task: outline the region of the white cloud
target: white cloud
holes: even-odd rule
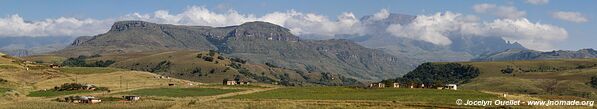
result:
[[[549,1],[550,0],[526,0],[526,4],[527,3],[535,5],[547,4]]]
[[[553,44],[560,40],[566,39],[568,35],[565,29],[555,26],[546,24],[532,23],[525,18],[515,19],[499,19],[489,22],[480,22],[476,16],[468,16],[457,13],[446,12],[444,13],[437,13],[433,15],[420,15],[414,20],[412,24],[405,25],[395,24],[390,26],[387,31],[393,35],[399,37],[405,37],[425,41],[439,45],[447,45],[451,44],[451,40],[449,40],[448,35],[455,34],[489,37],[501,37],[507,40],[519,42],[524,46],[532,49],[541,50],[546,50],[553,49]]]
[[[588,18],[585,17],[585,16],[578,12],[573,12],[561,11],[558,11],[551,13],[551,15],[554,18],[561,20],[573,22],[577,23],[581,23],[588,22]]]
[[[484,13],[491,9],[493,9],[497,6],[494,4],[490,4],[484,3],[482,4],[477,4],[473,6],[473,10],[478,13]]]
[[[381,10],[373,15],[373,17],[369,20],[382,20],[388,18],[390,14],[388,10],[387,9],[383,9]]]
[[[322,39],[331,38],[336,34],[360,34],[364,30],[360,26],[360,22],[353,13],[347,12],[338,16],[336,20],[331,19],[326,16],[310,13],[303,13],[292,10],[284,12],[272,12],[260,17],[257,17],[251,14],[242,14],[234,10],[230,10],[223,13],[217,13],[209,10],[203,7],[191,6],[186,9],[182,12],[173,14],[165,10],[159,10],[149,14],[133,13],[122,16],[117,18],[100,20],[96,19],[79,19],[64,17],[53,19],[48,19],[41,21],[26,22],[23,18],[17,15],[8,16],[4,18],[0,18],[0,36],[75,36],[94,35],[106,32],[114,21],[127,20],[140,20],[159,23],[186,25],[216,26],[218,27],[225,26],[238,25],[246,22],[257,21],[264,21],[283,26],[290,29],[293,34],[300,35],[317,35],[322,37]]]
[[[481,4],[477,4],[472,7],[475,12],[478,13],[489,14],[502,18],[515,19],[522,18],[526,16],[526,13],[527,12],[518,10],[516,7],[510,6],[498,6],[494,4],[490,4],[485,3]]]
[[[47,19],[45,20],[32,22],[26,21],[18,15],[12,15],[4,18],[0,18],[0,36],[74,36],[89,35],[89,33],[99,33],[108,31],[105,28],[110,26],[113,21],[111,20],[106,20],[84,19],[78,19],[65,17],[61,17],[56,19]]]
[[[17,15],[8,16],[0,19],[0,36],[80,36],[101,34],[108,31],[114,21],[127,20],[141,20],[158,23],[186,25],[219,26],[225,26],[238,25],[245,22],[256,21],[264,21],[276,24],[290,29],[293,34],[300,35],[315,35],[320,37],[319,39],[333,38],[336,34],[365,34],[366,27],[357,19],[353,13],[347,12],[343,13],[335,18],[329,18],[320,14],[298,12],[293,10],[282,12],[276,12],[268,13],[262,16],[257,16],[250,14],[242,14],[234,10],[230,10],[222,13],[217,13],[202,7],[192,6],[179,13],[171,13],[165,10],[159,10],[152,13],[132,13],[117,18],[103,19],[80,19],[65,17],[35,21],[26,21],[21,17]],[[567,35],[566,30],[556,26],[545,24],[533,23],[524,18],[510,19],[514,17],[507,17],[489,22],[481,22],[478,17],[470,15],[463,15],[458,13],[446,12],[429,15],[420,15],[415,18],[411,24],[404,25],[394,24],[388,27],[386,31],[397,37],[404,37],[426,41],[439,45],[448,45],[452,43],[448,37],[453,33],[475,36],[500,36],[511,41],[516,41],[531,49],[543,50],[552,48],[552,44],[558,40],[566,39]],[[382,9],[373,16],[379,19],[384,19],[388,17],[389,13],[386,9]],[[498,9],[502,6],[491,7],[489,3],[487,8],[479,8],[480,12],[488,12],[498,10],[509,10],[507,9]],[[513,7],[512,10],[517,11]]]

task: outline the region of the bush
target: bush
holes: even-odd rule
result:
[[[116,62],[117,61],[109,60],[103,60],[97,61],[91,64],[87,64],[86,60],[89,58],[98,57],[100,56],[98,55],[96,55],[89,57],[82,55],[76,58],[68,58],[67,60],[63,61],[63,65],[65,66],[78,67],[107,67],[112,64]]]
[[[85,90],[92,89],[98,91],[105,91],[109,90],[108,88],[104,87],[98,87],[94,85],[87,84],[75,83],[66,83],[64,84],[59,87],[58,86],[54,87],[54,90],[57,91],[66,91],[81,90]]]
[[[204,61],[208,61],[211,62],[215,59],[214,58],[210,56],[207,56],[203,57]]]
[[[268,66],[274,68],[278,68],[280,67],[271,63],[264,63]]]
[[[1,78],[0,79],[0,83],[5,83],[9,81]]]
[[[514,69],[509,66],[506,68],[501,70],[502,73],[506,74],[510,74],[514,72]]]
[[[234,62],[236,62],[244,64],[248,61],[238,58],[231,58],[230,60]]]
[[[593,76],[592,75],[591,80],[589,83],[590,86],[594,88],[597,88],[597,76]]]

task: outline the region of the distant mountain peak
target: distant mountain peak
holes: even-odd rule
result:
[[[118,21],[113,24],[110,30],[111,31],[123,31],[132,28],[147,28],[145,29],[154,28],[159,28],[159,26],[158,24],[144,21],[134,20],[130,20],[132,21]]]
[[[247,22],[237,26],[233,34],[234,34],[235,37],[254,38],[261,38],[269,40],[275,40],[294,41],[298,41],[299,37],[296,36],[291,33],[290,30],[281,26],[267,22],[257,21],[253,21],[255,22]]]

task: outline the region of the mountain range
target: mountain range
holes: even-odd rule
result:
[[[568,51],[558,51],[559,56],[541,56],[548,53],[544,53],[527,49],[517,42],[510,42],[498,37],[485,37],[457,34],[446,34],[453,44],[443,46],[424,41],[394,36],[385,30],[392,24],[408,25],[412,23],[416,16],[400,14],[390,14],[386,19],[376,19],[372,16],[364,16],[360,20],[365,28],[366,33],[357,35],[351,34],[340,34],[331,39],[317,39],[315,35],[305,36],[297,36],[291,33],[289,29],[271,23],[257,21],[244,23],[239,25],[222,27],[176,25],[166,24],[159,24],[142,21],[120,21],[113,24],[110,30],[105,33],[93,36],[82,36],[75,39],[61,38],[52,39],[44,44],[35,44],[36,38],[28,39],[34,41],[12,41],[12,43],[23,44],[27,46],[25,51],[18,49],[0,49],[0,51],[17,56],[24,56],[52,51],[55,52],[47,53],[68,57],[76,57],[80,55],[85,55],[89,56],[98,54],[107,55],[128,55],[138,53],[145,54],[158,51],[203,51],[214,50],[227,57],[244,59],[253,64],[266,64],[303,72],[316,72],[329,73],[359,80],[374,81],[390,78],[398,77],[415,68],[416,65],[426,62],[451,61],[516,60],[570,58],[595,57],[593,49],[575,53]],[[1,48],[16,48],[9,42],[0,42]],[[36,47],[46,48],[42,50],[33,50],[37,53],[29,53]],[[47,46],[53,44],[57,47]],[[157,63],[146,63],[152,65]]]
[[[108,54],[123,54],[139,52],[145,52],[165,50],[195,50],[199,51],[214,50],[222,53],[227,56],[245,59],[250,63],[266,63],[286,68],[298,70],[306,72],[327,72],[341,75],[360,80],[379,80],[399,76],[411,69],[417,64],[408,57],[401,57],[388,54],[380,50],[366,48],[349,40],[340,39],[322,40],[304,40],[290,33],[290,30],[277,25],[265,22],[248,22],[237,26],[219,27],[195,26],[187,26],[163,24],[158,24],[141,21],[122,21],[114,23],[110,30],[106,33],[90,37],[81,37],[77,39],[67,48],[53,53],[71,57],[81,55]]]

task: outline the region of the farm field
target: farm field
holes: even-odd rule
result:
[[[84,94],[96,92],[101,92],[99,91],[84,91],[86,90],[80,91],[53,91],[47,90],[49,91],[38,90],[40,91],[34,91],[29,93],[27,96],[34,97],[54,97],[63,95],[80,94]]]
[[[225,89],[205,88],[151,88],[149,89],[141,89],[127,92],[117,93],[120,94],[132,95],[147,96],[156,96],[177,97],[184,97],[203,96],[217,95],[221,94],[235,92],[242,91],[238,89]]]

